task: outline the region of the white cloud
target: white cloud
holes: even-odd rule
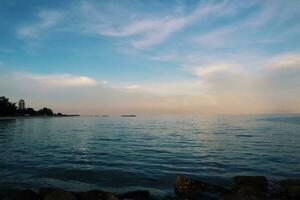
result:
[[[133,84],[135,85],[129,85],[125,86],[125,89],[134,90],[139,89],[142,87],[139,85]]]
[[[28,80],[33,81],[46,86],[57,87],[78,87],[93,86],[97,84],[97,81],[89,77],[85,76],[78,76],[67,74],[58,74],[50,75],[30,74],[26,73],[24,74],[18,73],[15,75],[25,81]]]
[[[290,21],[295,21],[295,18],[299,18],[299,4],[295,1],[279,1],[275,0],[273,1],[253,1],[249,4],[244,4],[250,7],[255,6],[256,10],[255,12],[248,14],[244,17],[240,17],[240,19],[235,21],[233,19],[230,23],[226,23],[221,27],[219,26],[208,31],[202,31],[197,35],[192,36],[190,41],[206,47],[234,47],[243,45],[249,48],[249,45],[254,44],[267,44],[286,41],[290,34],[297,34],[299,31],[299,24],[290,23]],[[226,9],[230,8],[234,12],[242,12],[238,5],[236,6],[232,5],[225,8]],[[265,30],[263,34],[259,34],[266,24],[268,25],[272,23],[272,31]]]
[[[225,15],[230,15],[234,13],[237,6],[230,4],[226,1],[218,3],[201,3],[196,7],[194,11],[189,14],[184,15],[180,12],[175,15],[169,15],[157,17],[146,18],[142,16],[135,19],[134,20],[122,19],[122,23],[114,22],[109,23],[103,19],[107,18],[106,17],[97,13],[97,6],[92,4],[82,4],[82,10],[85,11],[84,15],[84,19],[89,21],[84,22],[86,30],[89,32],[94,32],[98,34],[116,37],[135,36],[139,36],[136,38],[131,43],[133,47],[138,48],[146,48],[160,43],[167,39],[171,35],[177,31],[181,30],[186,26],[191,24],[197,20],[201,18],[210,17],[208,16],[219,17]],[[93,20],[96,16],[100,19],[99,21]]]
[[[54,11],[45,10],[38,12],[38,18],[39,18],[38,22],[31,24],[22,26],[18,28],[17,32],[18,36],[25,38],[26,37],[35,37],[43,33],[43,31],[45,31],[59,23],[63,16],[63,12],[58,11]]]
[[[223,63],[222,65],[195,65],[195,70],[201,66],[207,69],[200,73],[202,76],[193,80],[165,80],[131,84],[125,83],[121,84],[117,87],[113,87],[105,84],[97,84],[97,82],[89,77],[71,75],[65,74],[47,75],[24,73],[6,73],[0,74],[0,89],[4,95],[14,99],[24,98],[32,106],[39,108],[43,106],[48,106],[52,108],[57,112],[80,113],[94,114],[121,113],[155,113],[159,114],[164,113],[173,113],[232,114],[248,114],[286,112],[299,112],[300,105],[298,100],[300,96],[300,71],[297,67],[292,70],[275,70],[268,68],[259,73],[252,73],[245,71],[241,71],[241,66]]]
[[[130,24],[128,26],[122,27],[118,30],[111,29],[103,30],[100,29],[99,32],[101,34],[111,36],[129,36],[137,34],[145,33],[152,30],[156,29],[162,26],[163,24],[163,22],[158,20],[140,20],[142,21],[137,21]]]
[[[222,63],[220,64],[214,64],[207,66],[197,66],[193,68],[194,73],[198,76],[202,77],[207,76],[220,72],[230,72],[237,71],[237,66],[232,64]]]
[[[146,33],[146,34],[143,38],[132,42],[132,45],[136,48],[143,48],[158,44],[159,43],[160,43],[163,41],[174,32],[180,29],[185,26],[187,22],[185,18],[181,18],[177,19],[174,19],[168,20],[163,23],[161,23],[161,25],[155,28],[151,31]]]
[[[193,41],[194,41],[199,44],[208,46],[206,45],[217,47],[227,45],[228,43],[232,43],[232,40],[228,38],[228,35],[233,32],[237,28],[235,27],[223,27],[225,28],[221,28],[208,33],[203,34],[193,37]]]
[[[154,26],[153,29],[146,32],[145,36],[140,39],[132,42],[133,46],[137,48],[143,48],[151,46],[160,43],[166,39],[172,34],[177,31],[184,28],[185,26],[189,25],[198,20],[206,18],[212,16],[213,18],[218,17],[225,15],[229,15],[233,14],[236,7],[229,4],[225,1],[216,4],[210,3],[200,3],[196,9],[192,13],[185,16],[177,17],[171,17],[169,16],[164,19],[160,19],[161,23],[157,26]]]
[[[150,58],[151,60],[160,61],[171,61],[176,60],[178,56],[174,53],[170,53],[172,54],[167,54],[152,56]]]
[[[188,95],[196,96],[200,94],[202,95],[205,90],[205,88],[202,81],[198,80],[178,80],[168,81],[162,80],[158,82],[152,82],[152,81],[140,83],[139,85],[135,84],[125,86],[125,89],[135,90],[143,93],[150,94],[158,96],[170,96],[185,95],[190,96]],[[122,90],[122,87],[115,87],[117,88],[121,88]]]
[[[287,68],[297,67],[300,68],[300,53],[287,53],[287,54],[276,56],[270,59],[270,60],[267,64],[272,68],[278,69]]]

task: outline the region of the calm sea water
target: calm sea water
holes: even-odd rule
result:
[[[111,117],[107,118],[95,117],[42,118],[8,120],[0,120],[0,188],[36,188],[44,186],[60,187],[71,190],[83,190],[99,188],[106,189],[118,192],[134,189],[147,189],[154,193],[159,195],[171,192],[175,177],[178,173],[193,176],[216,183],[231,184],[231,177],[242,174],[251,175],[264,175],[273,180],[291,177],[300,176],[300,116],[266,116],[206,117],[202,116],[176,117],[141,117],[131,118]]]

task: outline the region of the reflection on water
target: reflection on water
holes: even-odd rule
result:
[[[240,174],[257,175],[265,175],[274,180],[289,177],[300,176],[299,168],[300,150],[300,129],[299,116],[288,117],[282,116],[214,117],[191,116],[187,117],[147,117],[125,118],[114,117],[106,118],[87,117],[65,118],[40,118],[0,121],[0,187],[16,187],[37,188],[43,186],[52,186],[75,190],[84,190],[94,188],[99,188],[117,190],[125,190],[135,188],[148,189],[154,193],[171,192],[175,174],[182,174],[199,177],[230,184],[230,177]]]

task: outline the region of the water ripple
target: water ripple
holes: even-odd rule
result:
[[[128,119],[114,117],[106,118],[87,117],[51,119],[36,118],[24,120],[0,121],[0,185],[4,187],[16,185],[35,188],[50,185],[68,188],[81,188],[90,189],[101,187],[125,189],[124,182],[127,188],[146,188],[150,190],[167,192],[171,187],[176,174],[182,174],[210,179],[219,179],[223,181],[235,175],[245,174],[254,175],[265,175],[274,180],[296,176],[296,169],[300,169],[300,154],[295,153],[300,151],[299,123],[299,117],[294,119],[280,116],[264,120],[261,116],[241,117],[225,117],[182,116],[178,117],[139,117]]]

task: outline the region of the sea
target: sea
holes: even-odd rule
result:
[[[271,181],[277,181],[282,179],[300,177],[300,115],[262,115],[240,116],[194,116],[147,116],[125,117],[116,116],[106,117],[54,117],[24,118],[0,120],[0,190],[10,190],[26,188],[36,190],[41,187],[57,187],[74,191],[85,191],[91,189],[99,189],[117,192],[123,192],[131,190],[149,190],[153,195],[161,196],[172,193],[176,175],[184,175],[217,184],[231,186],[233,177],[239,175],[264,175]]]

